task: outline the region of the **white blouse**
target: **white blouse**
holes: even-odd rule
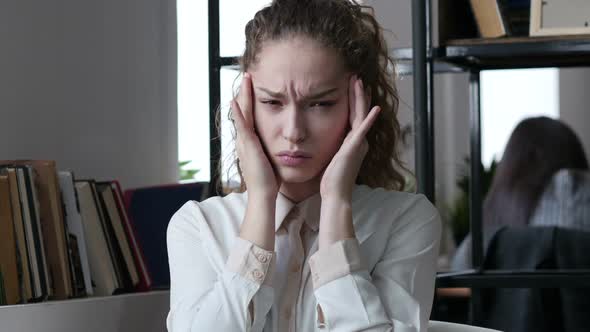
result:
[[[441,226],[439,212],[424,196],[357,185],[354,190],[352,200],[352,212],[356,238],[342,240],[318,251],[317,240],[321,199],[319,193],[296,205],[280,193],[277,197],[275,227],[276,233],[275,252],[267,251],[238,236],[247,205],[247,193],[231,194],[224,197],[212,197],[202,202],[188,201],[171,219],[167,232],[167,241],[171,278],[170,309],[166,323],[169,331],[390,331],[426,331],[432,304]],[[253,310],[253,318],[250,314],[249,305]]]

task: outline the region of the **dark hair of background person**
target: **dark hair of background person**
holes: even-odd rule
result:
[[[396,77],[394,61],[390,56],[383,35],[383,30],[374,17],[372,8],[349,0],[274,0],[271,4],[257,12],[252,20],[248,22],[245,28],[246,45],[244,53],[239,62],[242,72],[246,72],[259,61],[258,55],[266,42],[283,40],[294,37],[307,37],[334,51],[340,56],[348,71],[359,76],[371,95],[371,107],[378,104],[382,109],[377,120],[366,136],[369,144],[369,149],[355,183],[395,190],[403,190],[406,184],[404,174],[412,174],[401,162],[399,149],[402,144],[400,125],[397,118],[399,98],[395,82]],[[236,168],[241,180],[240,191],[246,190],[234,151],[229,169]],[[233,123],[230,109],[229,120]],[[232,136],[235,141],[235,127]]]
[[[588,170],[588,163],[581,142],[572,129],[562,122],[546,117],[536,117],[523,120],[516,126],[509,139],[502,158],[497,169],[489,191],[484,201],[483,212],[484,225],[503,225],[522,226],[527,225],[540,197],[554,174],[561,169],[575,169]]]

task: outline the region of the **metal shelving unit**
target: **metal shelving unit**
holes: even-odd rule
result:
[[[415,105],[417,135],[432,135],[432,122],[417,121],[432,114],[432,81],[433,67],[435,72],[469,72],[469,96],[471,164],[470,169],[471,179],[470,198],[470,223],[472,239],[472,264],[476,269],[458,272],[438,274],[437,287],[472,287],[472,321],[479,321],[480,296],[479,288],[541,288],[590,287],[590,270],[552,270],[548,271],[496,270],[484,270],[482,265],[484,254],[482,231],[482,223],[481,170],[478,166],[481,160],[480,71],[491,69],[499,69],[590,66],[590,36],[529,37],[490,39],[466,39],[446,40],[444,46],[436,47],[431,46],[430,0],[413,1],[412,18],[415,26],[412,49],[404,49],[393,52],[404,62],[413,61]],[[434,176],[422,170],[430,169],[433,162],[432,155],[425,156],[418,152],[416,157],[418,176],[428,186],[434,183]],[[433,151],[430,137],[423,137],[416,140],[418,146],[417,151]],[[421,192],[430,193],[426,188],[418,187]]]

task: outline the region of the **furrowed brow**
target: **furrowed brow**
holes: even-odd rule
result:
[[[338,88],[334,87],[335,88],[330,88],[326,90],[319,92],[307,97],[304,98],[306,99],[318,99],[326,96],[338,90]],[[283,93],[279,92],[275,92],[262,87],[256,87],[256,90],[258,90],[263,92],[269,95],[270,97],[275,98],[284,98],[285,96]]]
[[[305,99],[308,99],[312,100],[315,99],[319,99],[328,95],[338,90],[338,88],[334,87],[336,88],[331,88],[320,92],[310,96]]]
[[[270,97],[280,99],[285,97],[285,95],[283,93],[279,92],[275,92],[262,87],[256,87],[256,90],[258,90],[263,92],[269,95]]]

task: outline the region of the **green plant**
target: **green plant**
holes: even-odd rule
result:
[[[459,178],[457,181],[457,185],[460,190],[460,193],[450,208],[450,219],[454,240],[458,245],[463,240],[468,233],[470,228],[469,221],[469,211],[470,177],[470,159],[466,157]],[[481,192],[482,198],[486,195],[490,188],[498,163],[494,159],[489,168],[484,168],[480,162],[480,167],[482,174]]]
[[[190,161],[179,161],[179,168],[180,180],[193,180],[195,176],[200,170],[198,169],[189,169],[185,168],[185,166],[192,162]]]

